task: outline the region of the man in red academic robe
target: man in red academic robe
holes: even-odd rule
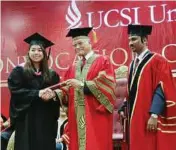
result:
[[[147,35],[151,34],[152,28],[151,26],[135,25],[128,25],[129,45],[132,51],[136,53],[136,56],[132,63],[130,67],[129,80],[128,88],[129,94],[128,104],[129,112],[130,134],[129,138],[130,142],[130,150],[175,150],[176,128],[176,90],[170,67],[168,63],[161,55],[154,53],[150,52],[147,46]]]
[[[59,89],[55,90],[58,96],[61,100],[64,96],[68,96],[68,121],[69,137],[70,141],[69,146],[69,150],[112,150],[112,120],[113,116],[112,114],[114,106],[115,97],[114,90],[115,86],[114,75],[113,67],[108,57],[96,54],[93,52],[88,35],[92,28],[78,28],[74,29],[71,29],[67,35],[67,37],[73,37],[73,45],[78,56],[80,58],[77,63],[73,64],[68,71],[66,75],[65,82],[67,86],[63,88],[63,91]]]

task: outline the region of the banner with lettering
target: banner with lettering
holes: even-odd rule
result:
[[[28,45],[23,40],[30,35],[37,32],[48,38],[55,44],[52,48],[51,56],[48,64],[59,73],[62,77],[69,66],[71,64],[76,60],[75,56],[75,52],[73,48],[71,39],[65,37],[70,28],[93,26],[98,38],[98,43],[92,43],[96,52],[104,55],[108,55],[115,68],[116,68],[123,64],[128,66],[132,59],[132,54],[128,46],[127,24],[144,24],[153,25],[153,29],[152,34],[149,38],[149,49],[160,54],[168,60],[172,69],[173,76],[176,77],[176,2],[172,1],[125,1],[78,1],[72,0],[70,1],[13,1],[5,1],[1,2],[1,45],[1,57],[0,61],[1,81],[1,93],[2,113],[6,116],[8,116],[9,103],[10,95],[7,86],[7,78],[12,69],[19,64],[24,62],[24,57],[28,50]],[[92,40],[92,35],[89,36]]]

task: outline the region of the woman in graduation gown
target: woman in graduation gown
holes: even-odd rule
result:
[[[8,79],[8,85],[11,93],[10,110],[10,117],[15,129],[15,143],[14,150],[56,150],[55,141],[57,131],[57,120],[59,116],[59,102],[52,99],[54,93],[48,91],[47,87],[58,83],[60,79],[56,72],[48,68],[48,58],[45,49],[53,45],[54,44],[39,34],[36,33],[31,36],[23,40],[29,44],[30,44],[29,50],[27,54],[25,63],[14,68],[10,75]]]

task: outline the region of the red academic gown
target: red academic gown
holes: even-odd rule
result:
[[[175,144],[176,136],[176,90],[170,68],[168,63],[162,56],[153,53],[149,53],[143,60],[140,64],[137,70],[136,74],[132,75],[133,62],[130,69],[129,83],[129,97],[130,119],[130,150],[175,150],[176,148]],[[158,123],[157,132],[148,132],[146,129],[148,120],[150,116],[150,109],[154,92],[158,85],[161,85],[162,89],[164,93],[166,104],[165,111],[162,116],[161,114],[158,119]]]
[[[113,115],[112,115],[114,104],[115,99],[114,88],[115,87],[114,80],[114,74],[112,65],[107,57],[95,54],[89,58],[81,71],[81,61],[79,61],[68,70],[66,77],[66,79],[75,78],[84,82],[92,93],[91,95],[84,95],[83,88],[79,89],[69,88],[69,93],[68,126],[70,139],[69,150],[112,150],[112,121]]]

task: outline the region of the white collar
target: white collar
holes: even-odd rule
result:
[[[139,59],[139,63],[143,60],[145,55],[149,50],[147,49],[145,50],[141,53],[141,54],[137,56],[135,60],[138,58]]]
[[[86,53],[85,59],[88,60],[94,53],[95,52],[91,51],[87,54]]]

